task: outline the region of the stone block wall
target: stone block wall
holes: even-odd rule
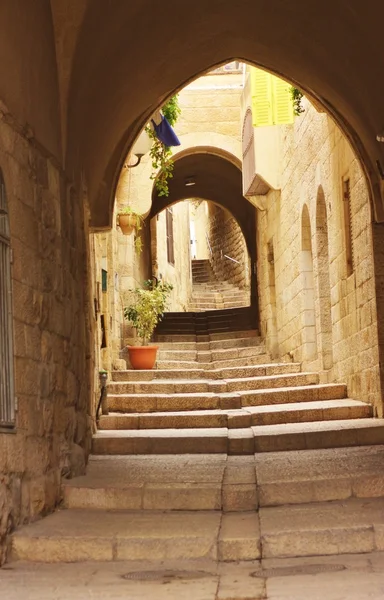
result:
[[[89,400],[92,394],[92,381],[88,374],[93,370],[93,326],[88,298],[87,229],[84,217],[83,198],[70,189],[56,160],[30,135],[25,138],[25,131],[7,111],[7,118],[0,118],[0,164],[4,177],[8,202],[13,260],[12,269],[15,393],[17,400],[16,425],[12,433],[0,432],[0,564],[5,560],[8,534],[16,527],[54,509],[60,499],[60,483],[62,478],[83,474],[90,447],[92,422]]]
[[[341,131],[326,114],[318,112],[306,101],[304,115],[296,119],[294,125],[281,128],[282,162],[282,190],[269,192],[265,211],[258,211],[258,280],[261,322],[261,329],[269,347],[273,347],[281,358],[303,362],[303,368],[321,370],[325,380],[347,382],[349,396],[372,403],[380,416],[383,412],[380,389],[377,318],[370,199],[364,175],[358,161]],[[351,208],[350,215],[353,256],[353,271],[348,270],[343,184],[349,178]]]
[[[212,251],[210,258],[210,263],[216,278],[219,281],[226,281],[242,289],[250,289],[250,271],[248,254],[244,237],[240,228],[235,219],[231,216],[229,212],[212,203],[209,203],[209,218],[208,223],[209,229],[208,234]],[[226,255],[238,262],[234,262],[224,256]]]

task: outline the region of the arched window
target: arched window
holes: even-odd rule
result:
[[[9,227],[8,210],[5,185],[1,169],[0,172],[0,428],[9,427],[13,427],[15,419],[15,407],[13,373],[13,338],[12,315],[11,280],[10,228]]]

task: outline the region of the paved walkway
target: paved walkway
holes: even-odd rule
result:
[[[290,559],[272,559],[234,564],[205,562],[135,563],[114,563],[108,562],[47,565],[31,563],[14,563],[0,570],[0,600],[7,600],[213,600],[384,600],[384,552],[363,555]],[[251,574],[264,570],[263,577],[255,577]],[[130,576],[138,573],[139,580],[129,580]]]

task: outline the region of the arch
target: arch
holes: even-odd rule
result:
[[[13,368],[13,337],[12,314],[11,289],[11,268],[10,245],[10,228],[8,212],[8,207],[5,183],[1,169],[0,170],[0,279],[1,283],[0,290],[0,403],[0,428],[5,427],[13,427],[15,419],[14,389]]]
[[[102,227],[110,224],[113,191],[123,161],[135,138],[150,116],[169,96],[202,73],[226,62],[240,60],[252,63],[278,75],[295,84],[321,104],[337,122],[347,136],[363,164],[375,205],[377,219],[383,219],[381,203],[381,178],[376,162],[378,158],[384,165],[384,146],[377,144],[376,136],[382,127],[382,99],[384,88],[379,62],[374,58],[382,54],[380,24],[384,7],[366,7],[362,18],[358,0],[351,0],[347,8],[343,2],[323,2],[311,8],[311,19],[306,18],[300,6],[282,2],[267,5],[261,0],[240,0],[234,12],[232,2],[215,0],[207,5],[203,0],[169,1],[166,13],[154,9],[148,0],[133,4],[116,0],[113,12],[104,3],[90,3],[82,23],[74,56],[69,95],[68,145],[67,162],[69,169],[81,156],[89,186],[93,225]],[[350,38],[360,39],[361,44],[351,47]],[[188,36],[184,27],[186,10],[188,15]],[[362,34],[362,19],[367,38],[366,45]],[[204,21],[199,17],[204,12]]]
[[[150,218],[154,217],[165,208],[181,200],[196,198],[213,202],[228,210],[240,226],[245,239],[252,266],[256,265],[256,208],[242,196],[242,173],[239,167],[223,157],[204,152],[194,152],[175,160],[173,176],[169,183],[169,195],[166,197],[158,195],[155,187],[153,191]],[[257,276],[255,268],[251,268],[251,304],[258,316],[257,281]],[[185,186],[185,182],[192,174],[194,177],[195,185],[191,187]]]
[[[302,301],[302,308],[301,312],[302,324],[302,357],[303,361],[314,361],[317,357],[316,321],[315,312],[315,299],[314,286],[313,263],[311,227],[309,212],[307,204],[303,205],[301,217],[301,273],[302,285],[301,289]]]
[[[316,209],[316,252],[317,274],[318,316],[318,346],[320,350],[324,369],[329,369],[333,366],[331,304],[330,291],[329,254],[328,231],[328,224],[326,203],[323,189],[320,185],[317,192]]]

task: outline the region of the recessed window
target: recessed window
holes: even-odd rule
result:
[[[173,211],[171,207],[166,208],[166,230],[167,252],[167,259],[169,264],[173,265],[175,264],[174,245],[174,241],[173,218]]]
[[[5,183],[0,169],[0,428],[13,428],[15,424],[15,404],[14,389],[13,366],[13,337],[12,314],[11,281],[11,262],[10,233],[6,192]]]
[[[348,177],[343,179],[342,185],[343,187],[343,209],[344,231],[345,246],[346,254],[346,258],[347,276],[349,276],[353,273],[354,269],[353,243],[352,236],[352,222],[351,199],[350,184],[350,180]]]

